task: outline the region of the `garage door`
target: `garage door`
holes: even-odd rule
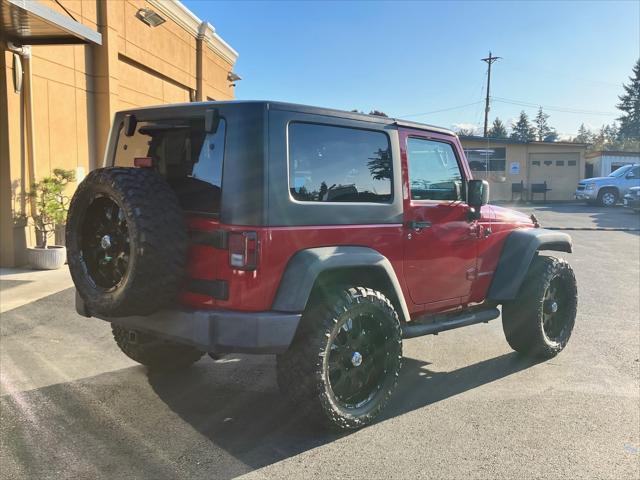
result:
[[[551,189],[547,194],[547,199],[552,200],[571,200],[575,191],[577,183],[580,179],[580,153],[534,153],[529,155],[529,184],[540,183],[547,182],[547,188]]]

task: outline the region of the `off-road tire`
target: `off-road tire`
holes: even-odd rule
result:
[[[533,261],[517,296],[515,300],[503,304],[502,311],[502,321],[504,333],[508,343],[517,352],[534,357],[549,358],[554,356],[564,349],[571,335],[575,322],[577,307],[577,287],[575,275],[570,265],[564,260],[549,256],[537,255]],[[561,330],[557,336],[550,337],[546,332],[544,324],[545,307],[545,296],[552,282],[564,289],[563,300],[558,308],[560,322],[558,325]]]
[[[616,190],[609,188],[601,190],[598,194],[597,201],[598,205],[605,207],[612,207],[616,205],[618,201],[618,194]],[[612,203],[609,199],[611,198],[607,195],[613,195],[613,199]]]
[[[131,341],[131,331],[125,328],[112,324],[112,330],[115,341],[123,353],[133,360],[148,367],[150,370],[159,371],[173,371],[187,368],[200,359],[205,353],[192,346],[180,344],[160,339],[150,334],[139,332],[135,332],[135,341]]]
[[[187,258],[188,238],[183,213],[175,194],[163,178],[153,170],[115,167],[98,169],[91,172],[79,186],[71,202],[67,221],[66,238],[69,268],[75,285],[89,312],[114,317],[134,315],[148,315],[166,306],[173,301],[183,282]],[[130,252],[127,270],[119,284],[109,289],[99,287],[89,273],[82,252],[82,234],[83,224],[90,215],[85,215],[92,202],[105,196],[122,210],[127,227]]]
[[[402,361],[402,339],[400,322],[397,313],[389,300],[380,292],[364,287],[352,287],[339,290],[327,296],[313,298],[304,314],[292,344],[287,352],[277,356],[277,378],[280,389],[289,399],[297,411],[303,412],[312,420],[332,429],[345,430],[361,428],[373,422],[387,404],[396,386]],[[364,313],[374,315],[389,332],[387,343],[389,347],[384,354],[385,370],[379,387],[368,402],[356,408],[348,408],[338,400],[334,394],[330,384],[327,364],[329,351],[333,340],[350,316]]]

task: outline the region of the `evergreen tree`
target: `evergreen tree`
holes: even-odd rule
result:
[[[477,132],[475,128],[471,127],[472,128],[462,128],[458,127],[455,132],[460,136],[464,137],[467,136],[475,136]]]
[[[580,143],[590,144],[593,143],[593,133],[589,129],[585,127],[584,123],[582,123],[578,131],[578,134],[574,139],[575,142]]]
[[[508,133],[506,127],[502,121],[498,117],[497,116],[488,132],[488,136],[492,138],[508,138]]]
[[[549,115],[544,113],[541,106],[540,107],[534,121],[535,123],[535,132],[536,140],[542,142],[552,133],[553,129],[549,126],[548,121]]]
[[[529,119],[525,111],[521,111],[520,116],[517,122],[512,125],[512,131],[510,137],[515,140],[521,142],[529,142],[535,140],[536,136],[535,128],[530,124]]]
[[[623,86],[625,93],[619,97],[620,102],[616,107],[623,112],[622,116],[617,119],[620,121],[619,138],[623,139],[627,138],[634,139],[640,139],[640,58],[633,68],[633,74],[630,78],[630,83]]]
[[[559,136],[557,132],[554,128],[550,128],[550,130],[548,134],[544,137],[542,141],[545,142],[555,142],[558,140],[558,136]]]

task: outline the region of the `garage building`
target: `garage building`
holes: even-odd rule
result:
[[[589,178],[594,177],[606,176],[622,166],[630,164],[640,164],[640,152],[618,151],[600,151],[588,153],[585,157],[586,163],[586,173],[585,177]]]
[[[519,187],[524,189],[523,198],[530,199],[536,184],[542,187],[546,182],[546,199],[553,201],[571,201],[578,181],[584,177],[586,144],[567,142],[519,142],[509,139],[488,138],[475,136],[462,136],[460,139],[475,178],[486,179],[490,184],[490,200],[505,201],[520,199]],[[543,200],[544,193],[535,193],[534,200]]]

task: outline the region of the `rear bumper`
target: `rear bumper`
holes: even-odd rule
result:
[[[76,311],[87,318],[93,316],[120,326],[153,334],[166,339],[195,346],[207,352],[222,353],[243,353],[276,354],[285,352],[291,344],[301,317],[301,313],[275,312],[243,312],[216,310],[189,310],[185,309],[165,310],[146,316],[113,317],[97,316],[88,312],[80,296],[76,293]]]

